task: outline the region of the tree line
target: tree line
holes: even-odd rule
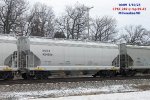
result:
[[[28,35],[33,36],[37,36],[55,38],[61,38],[70,39],[83,40],[85,39],[94,41],[111,42],[119,42],[123,41],[129,44],[144,45],[149,45],[150,43],[150,32],[141,25],[133,25],[127,26],[126,25],[121,34],[117,27],[117,20],[114,18],[110,16],[102,16],[95,18],[93,18],[89,17],[88,13],[89,7],[78,3],[73,6],[66,6],[66,8],[61,16],[57,17],[56,17],[52,8],[43,4],[37,3],[32,6],[34,7],[30,7],[28,2],[24,0],[0,0],[0,33],[3,34],[14,34],[17,36],[26,36]],[[89,29],[89,34],[88,32]]]

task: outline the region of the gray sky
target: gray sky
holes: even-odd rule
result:
[[[86,6],[93,7],[91,6],[95,7],[90,10],[90,15],[91,17],[95,17],[107,15],[111,16],[117,19],[119,29],[120,28],[122,28],[127,25],[141,25],[149,30],[150,30],[150,1],[148,0],[32,0],[32,1],[30,0],[30,3],[33,4],[36,2],[40,2],[47,5],[52,7],[57,17],[58,16],[59,16],[64,12],[66,4],[67,5],[73,5],[77,3],[78,2],[85,5]],[[113,7],[118,7],[119,3],[139,3],[142,5],[139,7],[145,7],[146,9],[146,11],[141,11],[141,14],[139,15],[120,15],[115,11],[112,10]]]

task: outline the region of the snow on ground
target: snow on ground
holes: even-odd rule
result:
[[[139,92],[135,92],[121,93],[104,94],[94,95],[77,96],[62,97],[56,98],[48,98],[34,99],[29,99],[32,100],[150,100],[150,91],[143,91]]]
[[[106,100],[111,100],[110,97],[113,95],[119,95],[121,98],[120,94],[125,93],[127,96],[127,93],[131,93],[132,94],[133,92],[137,94],[141,94],[141,96],[143,96],[142,91],[146,91],[145,96],[146,97],[149,92],[150,95],[150,80],[148,79],[142,79],[140,80],[117,80],[111,81],[113,80],[97,81],[78,82],[69,82],[51,83],[39,83],[35,85],[36,84],[24,84],[6,85],[0,85],[0,100],[26,100],[33,99],[37,100],[41,98],[48,98],[54,100],[60,99],[61,100],[61,98],[64,99],[68,99],[73,97],[71,96],[79,96],[79,99],[82,94],[82,99],[79,100],[88,100],[86,99],[88,98],[92,98],[94,97],[89,95],[94,95],[96,99],[96,96],[101,96],[98,98],[102,98],[101,95],[102,95],[106,96]],[[118,98],[114,99],[111,99],[114,100],[121,100]],[[93,100],[94,99],[87,99],[89,100]],[[136,93],[136,92],[140,92],[141,93]],[[148,100],[150,100],[149,98]],[[69,97],[70,96],[72,97]],[[84,98],[85,96],[85,99]]]
[[[80,87],[72,89],[66,89],[66,88],[59,90],[55,89],[57,90],[53,90],[39,91],[35,91],[19,92],[10,92],[0,93],[1,96],[0,97],[6,97],[7,95],[7,98],[14,98],[18,100],[23,100],[21,99],[27,100],[33,98],[43,98],[47,97],[45,98],[53,97],[51,98],[56,97],[61,97],[68,96],[79,95],[83,94],[84,95],[99,94],[117,93],[124,92],[138,91],[140,90],[132,87],[135,85],[131,84],[133,85],[129,84],[131,85],[117,85],[107,86],[96,88],[86,88]]]

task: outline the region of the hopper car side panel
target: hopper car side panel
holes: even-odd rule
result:
[[[11,62],[11,55],[13,54],[14,51],[17,51],[17,47],[15,43],[11,43],[11,42],[3,42],[2,41],[0,42],[0,47],[2,48],[0,49],[0,54],[1,56],[0,56],[0,66],[8,66],[8,67],[12,67],[12,66],[10,66],[10,63],[13,63]],[[6,60],[8,60],[7,62]],[[9,63],[9,64],[8,64]],[[12,65],[12,64],[11,65]]]
[[[109,46],[111,47],[107,47],[103,46],[105,47],[95,48],[86,48],[85,52],[86,54],[85,53],[86,57],[85,56],[86,60],[86,64],[89,65],[91,63],[92,65],[107,66],[105,67],[109,66],[112,66],[112,62],[119,53],[119,52],[118,48],[113,47]]]
[[[75,46],[77,45],[67,45],[53,44],[40,44],[36,43],[32,44],[32,42],[30,48],[33,53],[41,60],[41,64],[38,66],[45,68],[45,70],[93,70],[99,70],[99,69],[103,70],[115,68],[112,66],[112,62],[114,58],[115,59],[119,53],[118,47],[117,46],[113,46],[105,47],[106,46],[98,47],[90,47],[85,45],[79,46],[81,45]],[[118,66],[117,69],[119,69]]]
[[[136,69],[150,69],[150,48],[140,48],[134,47],[136,48],[131,47],[127,47],[127,53],[130,55],[134,62],[133,61],[133,66],[130,66],[131,68]]]
[[[86,65],[85,62],[85,48],[81,47],[72,46],[68,47],[70,46],[66,46],[61,48],[64,48],[64,52],[63,56],[65,61],[64,60],[65,65],[74,66],[85,66]]]
[[[15,41],[4,40],[0,40],[0,48],[1,46],[0,51],[0,79],[8,80],[9,79],[13,79],[14,78],[14,74],[17,70],[17,68],[13,66],[12,56],[15,50],[16,51],[17,51],[17,47]]]

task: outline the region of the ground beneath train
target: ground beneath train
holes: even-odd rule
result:
[[[43,83],[25,84],[20,84],[4,85],[0,85],[0,99],[6,100],[10,99],[17,100],[23,100],[44,98],[54,98],[71,96],[96,95],[103,94],[122,93],[132,92],[145,91],[149,91],[150,89],[150,79],[133,79],[131,80],[112,80],[94,81],[76,82],[66,82],[48,83]]]

